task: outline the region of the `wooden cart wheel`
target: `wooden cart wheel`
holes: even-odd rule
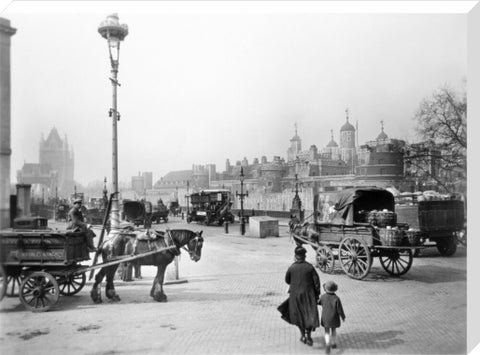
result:
[[[394,276],[399,276],[404,274],[408,272],[413,262],[413,254],[411,249],[398,250],[396,249],[388,249],[383,251],[379,258],[380,258],[380,262],[385,271]]]
[[[46,311],[56,304],[59,298],[59,289],[58,284],[54,277],[48,273],[44,272],[34,272],[27,276],[23,281],[20,288],[20,292],[19,296],[21,301],[27,309],[36,312],[41,312]]]
[[[330,274],[333,272],[335,264],[334,257],[333,253],[331,248],[327,246],[321,246],[317,249],[316,254],[316,265],[319,270],[324,273]]]
[[[62,276],[58,277],[57,280],[59,288],[60,294],[70,296],[79,292],[84,286],[86,282],[86,276],[84,272],[80,274]]]
[[[450,236],[445,238],[437,239],[436,244],[438,250],[441,255],[446,256],[450,256],[454,255],[457,249],[456,238],[455,236]]]
[[[7,284],[7,276],[4,268],[1,264],[0,266],[0,300],[2,300],[6,294],[8,282]]]
[[[5,269],[7,276],[7,281],[6,296],[9,297],[14,297],[18,296],[18,292],[20,288],[20,286],[23,280],[23,273],[22,268],[16,267],[11,267],[7,266]]]
[[[356,279],[363,279],[369,273],[372,263],[372,258],[369,249],[364,241],[353,237],[346,237],[340,242],[338,253],[341,266],[344,272],[350,277]]]

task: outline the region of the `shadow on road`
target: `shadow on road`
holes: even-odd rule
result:
[[[437,265],[419,265],[421,266],[416,266],[405,276],[410,280],[412,280],[430,284],[433,284],[449,282],[466,281],[467,279],[466,271],[464,270],[454,269],[450,267],[444,267]]]
[[[369,332],[361,332],[341,333],[341,329],[337,337],[337,342],[339,346],[337,350],[338,353],[342,353],[342,349],[374,349],[378,350],[387,349],[393,346],[401,345],[405,341],[399,338],[397,338],[405,332],[390,330],[391,331]],[[317,339],[317,343],[324,343],[323,336],[322,336]]]

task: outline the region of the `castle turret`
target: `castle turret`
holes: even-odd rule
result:
[[[287,152],[287,161],[291,162],[295,160],[298,155],[301,151],[301,140],[297,133],[297,125],[295,122],[295,135],[290,139],[291,145],[288,149]]]
[[[355,127],[349,123],[349,112],[348,108],[345,110],[346,114],[346,123],[341,127],[340,132],[340,149],[341,159],[353,167],[355,156],[355,150],[356,146],[355,141]]]

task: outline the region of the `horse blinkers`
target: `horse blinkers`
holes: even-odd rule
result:
[[[203,231],[201,231],[196,233],[195,237],[191,239],[188,243],[188,252],[192,261],[198,262],[200,260],[201,256],[201,251],[203,246],[203,242],[204,240],[202,236]]]

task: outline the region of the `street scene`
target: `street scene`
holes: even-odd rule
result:
[[[476,116],[471,63],[477,63],[467,40],[474,37],[476,2],[443,2],[443,7],[408,2],[412,9],[386,9],[382,1],[371,4],[373,12],[349,8],[349,2],[185,2],[151,1],[134,8],[131,2],[92,3],[82,2],[16,2],[0,9],[0,352],[7,354],[466,354],[476,346],[475,241],[475,165],[467,166],[467,151],[476,142],[471,124],[467,150],[467,115]]]
[[[285,273],[293,261],[294,244],[290,236],[286,223],[281,223],[279,237],[258,238],[240,234],[239,225],[231,226],[227,235],[222,228],[188,224],[178,216],[168,223],[170,228],[188,228],[202,231],[205,238],[201,261],[193,262],[183,250],[179,263],[179,279],[175,277],[174,269],[168,270],[165,288],[168,303],[157,303],[148,295],[157,270],[151,266],[141,266],[142,278],[127,282],[114,280],[121,301],[115,303],[107,300],[97,305],[90,299],[91,281],[77,294],[72,296],[61,296],[54,309],[44,313],[35,313],[25,310],[17,297],[5,297],[1,303],[2,329],[0,336],[2,352],[23,354],[34,353],[113,354],[117,353],[140,354],[226,354],[316,354],[325,352],[323,330],[319,329],[312,333],[313,346],[309,347],[299,341],[298,329],[281,319],[277,307],[288,297]],[[338,265],[332,274],[320,274],[321,283],[334,279],[339,288],[337,293],[342,299],[347,319],[338,330],[338,349],[332,349],[332,354],[461,354],[466,352],[466,249],[460,246],[455,256],[446,258],[439,255],[436,248],[425,248],[406,276],[391,278],[375,259],[369,276],[361,281],[347,277]],[[307,261],[315,263],[313,248],[307,248]]]

